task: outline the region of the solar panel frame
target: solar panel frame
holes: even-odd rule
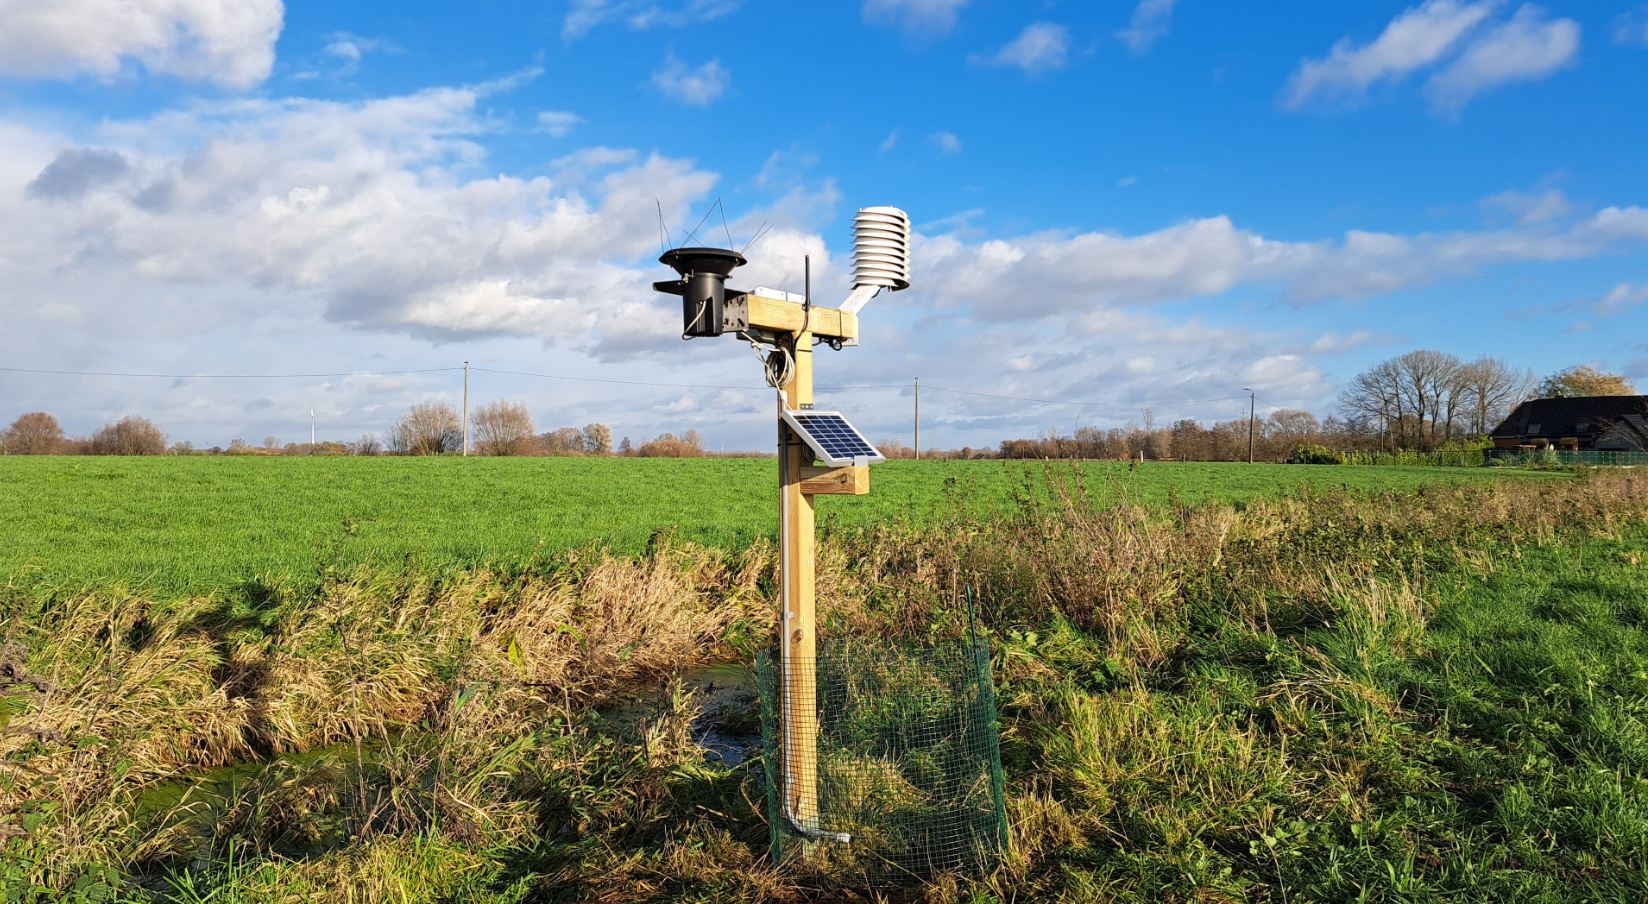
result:
[[[877,464],[886,461],[885,456],[838,411],[824,411],[809,409],[786,409],[781,412],[784,421],[796,435],[802,438],[817,459],[833,466],[853,465],[858,463]]]

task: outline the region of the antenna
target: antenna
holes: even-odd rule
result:
[[[715,209],[721,205],[721,200],[718,198],[714,205],[709,209],[697,225],[687,237],[683,244],[684,246],[689,243],[696,237],[696,233],[702,226],[709,216]]]

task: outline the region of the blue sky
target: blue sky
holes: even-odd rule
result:
[[[917,225],[914,287],[870,302],[862,347],[819,356],[820,385],[886,387],[821,393],[877,439],[910,440],[910,379],[923,380],[923,445],[976,445],[1078,425],[1236,417],[1250,385],[1267,404],[1331,413],[1338,388],[1366,364],[1417,347],[1498,356],[1543,373],[1582,362],[1648,379],[1648,6],[1631,3],[1274,3],[885,0],[800,6],[750,0],[284,4],[274,0],[67,0],[0,9],[0,349],[6,367],[67,371],[355,374],[266,380],[0,374],[0,417],[45,408],[75,433],[134,412],[199,445],[306,439],[310,404],[327,438],[382,431],[408,403],[461,394],[456,372],[401,373],[474,363],[472,399],[522,398],[543,429],[600,420],[636,440],[696,428],[715,446],[762,449],[771,442],[771,397],[760,386],[756,362],[731,339],[680,342],[678,307],[654,293],[660,204],[677,241],[720,198],[737,242],[772,224],[737,283],[800,288],[802,254],[812,254],[818,302],[845,297],[849,217],[858,206],[900,205]],[[554,380],[496,371],[576,376],[627,383]],[[1010,401],[941,389],[1058,401]]]

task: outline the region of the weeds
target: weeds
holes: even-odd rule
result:
[[[821,551],[821,609],[828,636],[931,638],[958,630],[960,587],[979,588],[981,628],[992,635],[1012,828],[1010,853],[994,872],[898,893],[832,885],[766,864],[759,771],[706,762],[687,732],[699,703],[683,691],[657,720],[616,731],[594,712],[629,686],[662,686],[693,664],[744,657],[772,631],[772,554],[759,542],[738,555],[663,541],[638,558],[585,552],[497,568],[334,569],[312,588],[272,583],[225,596],[158,599],[116,586],[67,594],[35,582],[0,595],[0,792],[1,900],[171,899],[189,901],[784,901],[817,899],[1278,901],[1631,900],[1648,893],[1648,529],[1648,475],[1621,470],[1530,482],[1428,486],[1415,495],[1322,490],[1233,507],[1144,504],[1129,487],[1055,467],[1023,487],[1008,515],[982,517],[959,499],[923,521],[829,534]],[[890,777],[886,789],[856,806],[897,809],[913,793]],[[198,776],[209,768],[236,769],[234,780],[207,790]]]

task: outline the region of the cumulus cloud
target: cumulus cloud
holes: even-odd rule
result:
[[[1046,233],[970,244],[950,235],[920,238],[913,282],[945,304],[966,304],[981,316],[998,319],[1034,318],[1062,314],[1097,304],[1132,304],[1220,294],[1242,285],[1279,286],[1292,303],[1373,297],[1471,274],[1489,266],[1513,262],[1576,260],[1648,244],[1648,209],[1607,208],[1562,230],[1541,226],[1478,232],[1400,234],[1351,231],[1338,241],[1293,242],[1268,239],[1221,216],[1191,220],[1143,235]],[[1035,289],[1039,303],[1029,307],[1018,302],[1026,286]]]
[[[134,64],[151,73],[212,82],[231,88],[249,88],[267,79],[273,66],[275,42],[281,32],[284,9],[281,0],[52,0],[48,2],[15,1],[0,3],[0,73],[33,78],[57,78],[90,75],[107,79],[120,75]]]
[[[1148,52],[1155,42],[1168,35],[1172,12],[1177,0],[1141,0],[1134,10],[1128,27],[1115,32],[1116,37],[1124,42],[1133,54],[1140,55]]]
[[[930,136],[930,140],[937,145],[941,153],[946,156],[958,154],[962,151],[963,145],[960,139],[952,133],[947,131],[941,131]]]
[[[1062,68],[1066,64],[1070,42],[1069,30],[1060,24],[1038,22],[1027,26],[1021,34],[994,54],[987,57],[974,57],[975,61],[997,66],[1013,66],[1021,69],[1028,74],[1035,75],[1054,69]]]
[[[630,29],[638,31],[658,27],[679,28],[716,19],[736,11],[742,0],[692,0],[674,5],[669,5],[639,0],[573,0],[563,22],[562,33],[564,39],[571,40],[584,36],[597,27],[608,22],[620,22]]]
[[[730,83],[730,74],[715,58],[696,68],[692,68],[671,51],[667,53],[664,65],[652,75],[653,84],[666,96],[683,103],[695,106],[707,107],[726,90]]]
[[[862,10],[863,18],[871,24],[895,26],[910,34],[943,35],[954,29],[960,10],[967,5],[968,0],[865,0]]]
[[[1509,21],[1495,27],[1468,46],[1458,58],[1428,80],[1425,89],[1435,111],[1448,116],[1456,115],[1470,100],[1483,91],[1519,81],[1537,80],[1574,64],[1580,45],[1580,25],[1572,19],[1549,20],[1541,8],[1524,4]]]
[[[129,168],[125,158],[117,152],[92,148],[68,148],[51,161],[25,189],[30,197],[60,200],[78,199],[97,186],[114,181],[126,173]]]
[[[12,226],[4,237],[11,271],[52,279],[135,278],[159,284],[217,284],[248,281],[320,298],[328,320],[361,328],[431,336],[510,333],[553,341],[586,340],[607,300],[650,295],[648,273],[629,264],[656,248],[655,200],[678,210],[705,196],[717,178],[684,161],[629,152],[588,155],[561,168],[556,179],[485,176],[477,168],[485,155],[474,139],[490,125],[475,109],[484,88],[447,88],[359,103],[288,99],[207,103],[105,126],[106,147],[65,150],[43,163],[2,215]],[[144,203],[165,185],[166,204]]]

